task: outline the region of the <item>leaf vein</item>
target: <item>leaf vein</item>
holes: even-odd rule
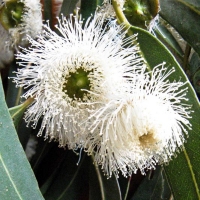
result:
[[[185,149],[183,151],[185,155],[186,159],[188,163],[189,168],[191,173],[194,184],[198,198],[200,200],[200,194],[197,182],[194,172],[192,168],[192,166],[188,155]]]
[[[23,199],[19,193],[15,184],[11,177],[9,172],[5,164],[1,155],[0,153],[0,161],[1,161],[6,173],[7,174],[9,179],[12,184],[15,191],[19,197],[20,200],[24,200]]]
[[[197,8],[191,4],[186,2],[182,0],[178,0],[179,2],[186,6],[190,8],[191,10],[199,15],[200,15],[200,13],[199,8]]]

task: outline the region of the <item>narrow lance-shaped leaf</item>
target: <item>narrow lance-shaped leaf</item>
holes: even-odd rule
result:
[[[22,148],[16,133],[12,120],[10,116],[5,102],[3,90],[0,78],[0,199],[4,199],[27,200],[27,199],[32,200],[39,200],[43,199],[37,184],[36,180]]]
[[[178,42],[171,33],[164,25],[160,24],[158,24],[155,28],[154,32],[159,39],[165,44],[165,43],[171,47],[180,57],[183,57],[184,54]]]
[[[200,56],[200,54],[200,25],[200,5],[199,1],[193,0],[188,1],[184,0],[161,0],[160,2],[161,10],[159,14],[163,18],[175,28],[179,33],[196,51]]]

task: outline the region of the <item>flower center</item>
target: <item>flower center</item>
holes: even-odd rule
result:
[[[74,99],[79,99],[83,100],[84,98],[87,94],[88,93],[87,90],[90,90],[90,81],[88,76],[91,71],[86,71],[82,68],[79,68],[75,73],[70,72],[68,76],[65,77],[65,82],[64,82],[62,90],[71,98]]]
[[[22,17],[24,6],[25,5],[21,2],[17,1],[9,1],[11,2],[6,2],[5,5],[2,6],[0,10],[0,22],[5,29],[8,30],[9,28],[13,28],[17,26],[22,22]]]
[[[149,148],[155,145],[156,143],[156,139],[154,138],[152,133],[150,132],[148,132],[148,133],[141,136],[139,138],[140,145],[144,148]]]

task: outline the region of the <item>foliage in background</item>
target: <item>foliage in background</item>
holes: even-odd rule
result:
[[[132,25],[129,30],[129,34],[138,33],[138,42],[142,53],[150,69],[165,61],[169,67],[175,67],[176,72],[169,77],[171,81],[175,80],[188,81],[187,86],[189,89],[187,96],[194,112],[190,121],[192,125],[185,147],[168,165],[162,166],[158,166],[155,171],[147,171],[147,176],[142,176],[139,172],[126,179],[120,174],[118,179],[114,175],[109,179],[104,175],[100,167],[94,165],[91,157],[80,151],[75,152],[59,148],[57,143],[45,141],[41,138],[36,137],[39,126],[34,131],[31,127],[27,127],[23,120],[23,114],[29,102],[21,103],[20,95],[23,93],[22,89],[17,89],[8,77],[13,77],[12,71],[16,71],[18,66],[15,60],[11,63],[4,66],[1,70],[0,97],[0,199],[9,199],[38,200],[42,199],[51,200],[79,199],[84,200],[90,199],[91,200],[105,199],[112,200],[156,200],[160,199],[171,200],[184,200],[182,199],[193,200],[200,199],[200,111],[198,98],[200,94],[200,1],[193,0],[160,0],[159,19],[156,20],[151,34],[146,30],[144,25],[139,27],[138,23],[134,24],[134,22],[151,20],[155,15],[155,9],[152,9],[152,3],[157,8],[158,1],[137,1],[132,0],[127,3],[124,13],[128,16],[127,18]],[[71,0],[58,1],[52,0],[43,0],[43,18],[49,21],[52,30],[56,22],[56,16],[60,16],[61,11],[66,17],[75,10],[77,4],[80,8],[80,12],[85,19],[95,12],[96,7],[102,4],[102,1],[90,0],[91,1],[83,0],[79,1]],[[135,11],[131,16],[129,11],[135,6],[135,2],[150,3],[145,7],[149,13],[145,11],[137,19]],[[118,21],[124,23],[124,19],[118,14]],[[27,160],[23,149],[26,150]]]

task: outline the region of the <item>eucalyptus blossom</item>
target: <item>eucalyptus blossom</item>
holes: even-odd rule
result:
[[[106,175],[110,177],[113,173],[118,174],[120,171],[124,176],[128,176],[140,170],[143,175],[147,169],[155,169],[156,164],[164,164],[169,162],[177,152],[183,148],[188,132],[191,128],[190,120],[191,116],[191,105],[187,103],[188,100],[186,96],[187,90],[186,83],[181,81],[176,81],[170,82],[169,77],[176,70],[172,69],[167,69],[162,63],[152,71],[148,72],[143,71],[128,78],[128,80],[122,87],[116,96],[106,104],[90,116],[94,118],[91,122],[90,131],[90,135],[86,143],[88,154],[95,154],[95,162],[101,166]]]
[[[56,27],[59,35],[50,29],[49,25],[44,25],[42,34],[35,40],[29,37],[29,41],[31,45],[29,49],[22,48],[22,53],[17,53],[17,59],[21,59],[18,64],[24,68],[18,70],[17,76],[14,80],[18,87],[24,87],[28,91],[22,96],[25,98],[33,97],[34,101],[25,114],[25,119],[27,124],[32,123],[33,127],[36,127],[40,118],[42,118],[42,123],[38,135],[45,133],[45,138],[55,139],[59,141],[60,146],[67,146],[73,149],[84,146],[84,142],[87,136],[90,112],[91,113],[103,106],[108,102],[119,89],[128,76],[134,71],[140,71],[143,67],[142,59],[138,54],[139,51],[138,46],[133,44],[136,42],[136,36],[125,37],[126,32],[123,26],[117,25],[115,21],[111,21],[106,24],[104,18],[100,18],[99,15],[95,15],[87,20],[84,25],[80,18],[70,15],[70,19],[62,18]]]

